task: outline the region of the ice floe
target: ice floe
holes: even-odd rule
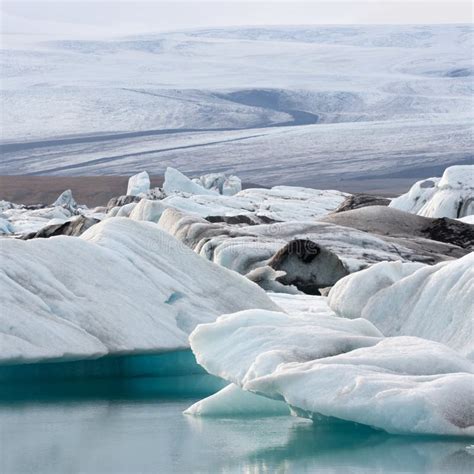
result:
[[[199,325],[190,336],[191,345],[199,363],[211,373],[218,375],[248,391],[273,399],[285,401],[296,414],[317,420],[321,418],[336,418],[363,424],[398,434],[419,434],[474,435],[474,422],[472,415],[474,368],[470,361],[443,344],[414,337],[400,337],[386,338],[367,320],[338,318],[333,314],[319,315],[312,313],[289,314],[267,311],[252,310],[219,317],[214,323]]]
[[[379,235],[327,222],[313,220],[281,222],[270,224],[240,226],[221,223],[212,223],[201,217],[173,209],[165,209],[159,221],[159,226],[171,234],[201,255],[214,262],[243,274],[247,274],[251,271],[269,264],[274,255],[292,241],[304,239],[313,243],[314,247],[327,249],[339,258],[347,271],[353,272],[377,262],[401,260],[433,263],[465,255],[469,251],[456,246],[423,238],[415,243],[406,236],[394,237]],[[293,275],[294,280],[303,278],[305,273],[308,277],[319,270],[322,285],[326,286],[335,283],[323,281],[326,269],[324,265],[317,267],[320,259],[315,259],[311,273],[307,270],[305,265],[300,265],[302,272]],[[295,254],[292,258],[300,258]],[[339,276],[344,276],[342,271]]]
[[[0,241],[1,260],[0,279],[2,309],[0,313],[1,363],[21,363],[55,359],[59,360],[88,358],[111,354],[158,352],[188,347],[188,333],[199,323],[213,320],[222,313],[257,307],[271,309],[278,308],[258,286],[237,274],[206,261],[151,223],[142,223],[129,219],[114,218],[106,220],[90,228],[78,239],[64,236],[26,241],[7,239]]]
[[[69,189],[63,192],[56,200],[52,205],[54,207],[62,207],[68,210],[73,213],[75,212],[77,208],[77,204],[73,197],[72,191]]]
[[[168,194],[179,193],[179,192],[184,193],[202,195],[214,195],[218,193],[218,190],[211,189],[212,183],[209,183],[209,188],[207,188],[200,183],[190,179],[178,170],[169,166],[165,171],[165,175],[163,187],[164,191]]]
[[[8,235],[17,237],[30,236],[29,239],[36,234],[42,237],[47,237],[51,230],[50,226],[60,226],[71,227],[77,218],[100,220],[105,217],[105,209],[90,209],[86,206],[77,204],[70,189],[65,191],[51,205],[45,206],[41,204],[33,205],[26,205],[13,203],[6,201],[0,201],[0,218],[7,222],[0,229],[0,235]]]
[[[150,179],[148,173],[145,171],[143,171],[129,178],[127,190],[127,195],[132,196],[136,196],[145,195],[149,192],[150,188]]]
[[[372,321],[386,336],[412,335],[441,342],[469,357],[474,358],[473,340],[474,316],[472,310],[474,298],[474,252],[460,259],[431,266],[421,266],[414,264],[384,262],[340,280],[329,293],[329,304],[339,315],[350,318],[362,317]]]
[[[474,214],[474,166],[470,165],[460,165],[446,168],[441,178],[432,178],[420,181],[414,184],[407,194],[403,195],[391,201],[389,206],[428,217],[440,217],[461,218]]]
[[[218,392],[204,399],[197,402],[184,411],[185,414],[199,416],[254,416],[258,417],[267,416],[278,416],[289,415],[290,411],[287,405],[281,401],[269,399],[244,390],[234,384],[230,384]]]

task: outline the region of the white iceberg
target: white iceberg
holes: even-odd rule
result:
[[[193,178],[192,181],[208,190],[211,190],[222,195],[232,196],[236,194],[242,190],[242,185],[241,180],[237,176],[231,175],[227,176],[223,173],[211,173],[198,177],[200,178]]]
[[[2,217],[0,217],[0,234],[10,234],[14,232],[13,226],[11,224],[8,220]]]
[[[178,170],[169,166],[165,172],[165,178],[163,186],[164,191],[169,195],[175,193],[184,193],[200,195],[214,195],[218,194],[218,191],[207,189],[203,186],[190,179]]]
[[[411,335],[441,342],[469,357],[474,357],[473,340],[473,331],[474,323],[472,309],[474,298],[474,252],[460,259],[431,266],[422,266],[397,262],[393,263],[386,262],[377,264],[368,269],[343,278],[334,286],[329,295],[329,305],[341,316],[351,318],[362,317],[372,322],[387,336]]]
[[[120,218],[106,220],[92,227],[79,237],[56,237],[26,241],[7,239],[0,240],[0,293],[2,304],[0,315],[1,363],[24,363],[45,360],[66,360],[96,357],[108,354],[123,354],[170,351],[189,347],[188,335],[198,323],[211,321],[224,312],[253,308],[278,309],[258,286],[237,274],[206,261],[153,224]]]
[[[141,221],[158,222],[164,210],[168,208],[163,201],[159,200],[151,200],[143,198],[137,203],[132,203],[133,205],[130,212],[128,217],[134,220]]]
[[[74,212],[77,208],[77,204],[73,197],[72,193],[73,192],[69,189],[63,192],[56,200],[52,205],[54,207],[59,206],[57,207],[62,207],[70,211],[70,212]]]
[[[210,372],[228,380],[246,390],[277,400],[284,400],[296,414],[317,420],[322,417],[336,418],[368,425],[391,433],[414,434],[474,435],[474,421],[472,417],[474,368],[471,362],[442,344],[413,337],[385,338],[369,321],[344,319],[331,315],[319,316],[313,313],[289,314],[256,310],[250,310],[220,317],[213,323],[199,325],[190,336],[191,346],[199,363]]]
[[[456,218],[460,218],[474,214],[474,165],[460,165],[446,168],[443,174],[442,178],[431,178],[417,182],[412,187],[407,193],[397,198],[392,200],[388,206],[427,217],[442,218],[440,217]]]
[[[127,195],[136,196],[145,195],[149,192],[150,188],[150,179],[148,173],[144,171],[130,177],[128,183],[127,191]]]
[[[430,245],[421,244],[415,248],[411,248],[406,245],[407,239],[390,239],[386,241],[382,236],[330,223],[312,220],[283,222],[245,226],[228,225],[223,223],[211,223],[196,215],[182,212],[175,209],[168,209],[163,212],[158,225],[207,259],[245,275],[257,268],[266,266],[271,258],[284,246],[294,239],[307,239],[337,255],[349,272],[360,270],[368,265],[382,261],[394,261],[402,259],[406,261],[436,261],[452,258],[448,252],[452,251],[452,246],[437,242],[431,247],[431,241],[422,239]],[[166,199],[162,204],[168,204]]]
[[[236,194],[242,190],[242,183],[240,178],[236,176],[232,175],[231,175],[227,177],[226,177],[224,182],[222,188],[221,194],[228,196],[231,196]]]
[[[289,415],[290,411],[287,405],[283,402],[263,397],[242,389],[238,386],[234,384],[230,384],[218,392],[204,399],[197,402],[184,411],[185,414],[197,416],[255,416],[259,417],[266,416],[278,416]]]
[[[338,281],[330,291],[328,297],[329,306],[340,316],[353,319],[361,317],[362,310],[370,298],[377,292],[389,286],[403,278],[410,275],[419,269],[425,267],[424,264],[416,262],[403,262],[399,261],[391,262],[386,261],[375,264],[364,270],[352,274]]]
[[[247,216],[256,218],[256,222],[291,221],[314,220],[324,216],[333,211],[344,201],[348,194],[332,190],[319,190],[307,188],[286,186],[277,186],[271,189],[253,188],[241,191],[241,182],[238,177],[215,173],[191,179],[174,168],[167,168],[165,175],[164,190],[167,198],[160,192],[156,193],[150,192],[141,196],[150,199],[157,197],[166,205],[182,211],[199,215],[203,217],[214,216]],[[109,215],[115,215],[119,211],[115,210]]]
[[[71,218],[76,212],[75,210],[71,210],[66,206],[52,206],[34,209],[30,209],[23,206],[15,206],[3,212],[4,217],[8,220],[11,228],[15,234],[26,234],[31,232],[35,232],[47,225],[51,221],[64,222]]]

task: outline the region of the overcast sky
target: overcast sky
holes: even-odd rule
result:
[[[472,23],[472,5],[471,1],[403,0],[343,0],[271,1],[253,1],[249,0],[231,1],[200,1],[196,0],[178,1],[168,1],[74,0],[48,1],[40,0],[1,1],[2,33],[58,34],[87,36],[100,35],[120,35],[211,26],[327,24],[379,24]]]

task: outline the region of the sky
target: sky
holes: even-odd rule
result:
[[[329,0],[285,1],[281,0],[257,1],[246,0],[234,1],[221,0],[217,1],[180,0],[168,1],[75,0],[48,1],[40,0],[2,0],[0,8],[2,31],[3,35],[20,33],[34,35],[85,36],[118,36],[123,35],[194,28],[251,25],[368,24],[473,23],[471,1],[413,0]]]

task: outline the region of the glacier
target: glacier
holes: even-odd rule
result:
[[[286,184],[319,187],[325,185],[349,191],[390,188],[400,192],[415,179],[436,175],[448,166],[472,161],[472,25],[460,25],[336,26],[241,28],[178,31],[112,39],[39,41],[28,35],[10,36],[1,49],[4,74],[0,92],[5,117],[1,143],[3,174],[93,175],[100,174],[130,175],[146,168],[153,175],[162,175],[168,165],[195,176],[216,172],[237,175],[245,182],[259,177],[259,185]],[[81,79],[87,73],[87,86]],[[16,38],[20,44],[9,44]]]

